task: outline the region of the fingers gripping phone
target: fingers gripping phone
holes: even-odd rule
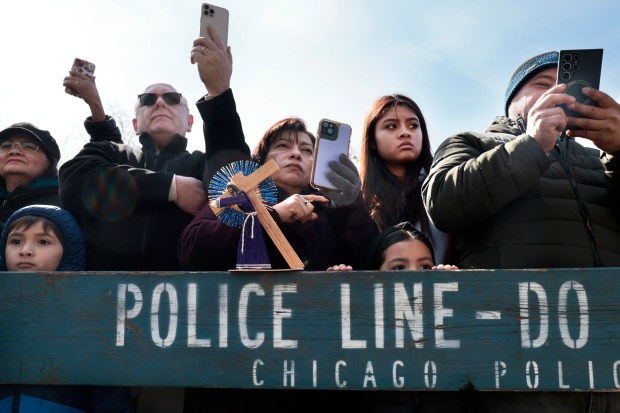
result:
[[[565,93],[575,97],[578,103],[596,106],[597,102],[591,99],[582,93],[582,88],[585,87],[599,88],[601,70],[603,53],[603,49],[583,49],[579,50],[561,50],[559,56],[557,79],[558,85],[563,83],[567,84]],[[572,117],[585,117],[564,107],[563,108],[566,114]]]
[[[333,160],[338,161],[341,153],[348,155],[352,129],[349,125],[331,120],[327,119],[322,119],[319,124],[315,145],[314,156],[311,175],[311,185],[315,188],[320,190],[335,191],[337,190],[329,180],[326,174],[330,171],[329,162]]]
[[[75,58],[72,65],[71,70],[85,75],[89,77],[89,78],[93,78],[95,69],[95,64],[79,58]],[[65,92],[76,97],[80,97],[78,93],[68,87],[65,87]]]
[[[203,3],[201,7],[200,32],[200,37],[205,37],[212,39],[207,29],[209,25],[213,26],[225,45],[227,45],[229,18],[229,13],[227,9],[210,4]]]

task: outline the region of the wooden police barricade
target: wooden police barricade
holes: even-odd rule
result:
[[[0,278],[0,383],[63,384],[299,389],[453,390],[457,389],[549,391],[620,390],[620,281],[618,268],[593,269],[389,272],[325,272],[83,273],[4,273]]]

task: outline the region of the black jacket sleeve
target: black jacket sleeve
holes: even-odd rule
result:
[[[206,163],[205,167],[204,182],[207,187],[213,174],[226,165],[234,161],[250,159],[250,150],[246,142],[240,118],[237,112],[234,98],[231,88],[227,91],[210,99],[202,98],[196,104],[204,124],[203,128],[205,143]]]
[[[117,219],[131,213],[137,208],[147,208],[156,203],[167,203],[171,182],[174,175],[172,172],[156,172],[139,167],[141,152],[112,142],[105,141],[94,143],[89,143],[72,159],[63,164],[59,172],[61,201],[65,207],[75,214],[83,216],[96,216],[102,219]]]
[[[101,122],[93,122],[91,117],[89,117],[85,120],[84,125],[87,132],[90,136],[92,142],[108,141],[122,143],[122,138],[120,130],[117,126],[115,120],[109,116],[106,116],[106,120]]]

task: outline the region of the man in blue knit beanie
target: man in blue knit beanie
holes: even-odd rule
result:
[[[498,116],[485,133],[465,132],[448,138],[438,148],[429,174],[422,187],[424,204],[436,228],[453,235],[456,264],[463,269],[565,268],[620,267],[620,116],[620,104],[602,91],[584,87],[581,92],[595,102],[595,107],[582,104],[566,93],[566,85],[556,85],[558,52],[547,52],[528,59],[515,70],[508,84],[502,110],[508,116]],[[620,412],[620,393],[589,392],[482,392],[477,410],[485,413],[506,412]],[[574,140],[576,136],[588,139],[598,148],[585,147]],[[581,118],[566,116],[563,106],[585,117]],[[558,340],[550,335],[549,340],[541,345],[556,347]],[[515,343],[514,352],[524,351]]]

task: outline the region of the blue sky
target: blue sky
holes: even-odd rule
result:
[[[315,0],[311,2],[294,0],[218,0],[216,4],[230,10],[229,43],[232,47],[234,62],[232,85],[248,142],[252,148],[270,124],[287,116],[300,116],[314,132],[320,119],[325,117],[351,124],[353,130],[352,153],[358,153],[363,119],[371,103],[381,95],[399,92],[417,100],[427,120],[433,150],[450,135],[466,130],[484,130],[497,115],[502,114],[505,87],[514,69],[527,58],[550,49],[605,48],[601,89],[615,98],[620,99],[620,26],[618,1],[424,1]],[[204,149],[199,116],[192,103],[206,92],[189,58],[192,42],[198,35],[201,2],[185,0],[59,0],[4,3],[1,7],[0,44],[2,59],[0,82],[0,128],[19,121],[29,121],[51,132],[59,142],[63,156],[61,162],[74,156],[88,139],[81,124],[90,111],[82,101],[64,93],[62,82],[75,56],[95,62],[98,88],[107,111],[131,119],[135,97],[146,85],[160,81],[169,82],[186,95],[197,118],[194,131],[189,134],[190,149]]]

